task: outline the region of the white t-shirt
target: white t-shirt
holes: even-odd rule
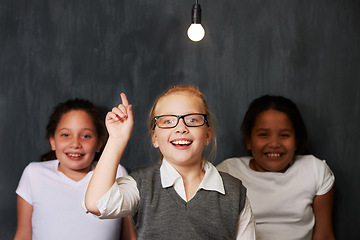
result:
[[[87,240],[92,239],[96,240],[115,239],[120,239],[121,219],[109,219],[101,220],[84,212],[81,204],[84,198],[87,187],[93,173],[91,170],[84,178],[77,182],[69,178],[58,170],[59,160],[53,160],[44,162],[31,162],[25,169],[20,180],[16,193],[26,201],[33,206],[32,221],[32,238],[35,240],[72,240]],[[119,165],[117,175],[118,177],[127,175],[126,169]]]
[[[315,220],[312,207],[312,203],[315,196],[324,194],[332,189],[334,182],[334,176],[327,164],[311,155],[306,155],[302,156],[297,156],[293,164],[284,173],[272,172],[258,172],[253,170],[249,167],[250,157],[235,158],[227,159],[217,166],[218,171],[226,172],[242,180],[243,184],[248,190],[247,194],[251,204],[255,219],[257,240],[292,240],[299,239],[303,240],[307,239],[311,240]]]

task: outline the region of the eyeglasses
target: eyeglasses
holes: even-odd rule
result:
[[[198,127],[202,126],[206,123],[209,126],[207,119],[207,115],[206,114],[194,113],[189,113],[191,114],[181,115],[163,115],[154,117],[155,122],[154,129],[156,125],[160,128],[167,129],[176,127],[178,124],[180,119],[183,119],[184,124],[188,127]]]

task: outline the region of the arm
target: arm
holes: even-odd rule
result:
[[[132,223],[132,219],[131,216],[127,216],[122,218],[121,235],[121,239],[130,240],[136,240],[137,238],[137,234],[135,229]]]
[[[33,206],[27,202],[22,198],[19,196],[17,196],[17,227],[15,235],[14,240],[31,240],[32,238],[32,226],[31,217],[32,219]]]
[[[248,239],[248,240],[252,239],[256,239],[255,232],[255,223],[250,203],[248,199],[249,198],[246,198],[245,205],[243,209],[240,214],[239,219],[237,233],[236,239]]]
[[[313,231],[313,240],[323,240],[321,239],[331,240],[335,239],[332,226],[332,218],[333,196],[333,187],[330,191],[323,195],[319,195],[314,198],[313,205],[313,210],[315,218],[315,225]]]
[[[85,205],[88,211],[96,215],[100,215],[99,209],[97,208],[96,203],[112,186],[115,181],[117,168],[123,153],[130,138],[134,122],[133,120],[132,105],[129,105],[126,95],[122,93],[121,95],[122,103],[118,107],[114,107],[111,112],[108,113],[105,120],[106,126],[109,133],[109,138],[88,186],[85,197]]]

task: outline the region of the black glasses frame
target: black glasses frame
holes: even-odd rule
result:
[[[184,124],[188,127],[200,127],[206,124],[208,126],[209,126],[207,116],[206,114],[196,113],[189,113],[191,114],[181,115],[163,115],[155,116],[154,119],[154,125],[153,130],[157,126],[162,129],[166,129],[175,128],[178,124],[180,119],[183,119]],[[186,117],[190,115],[200,115],[204,117],[204,123],[200,125],[196,126],[189,126],[184,119]],[[158,123],[158,119],[161,117],[165,117],[163,116],[169,116],[176,117],[177,119],[177,121],[175,125],[171,127],[160,127]]]

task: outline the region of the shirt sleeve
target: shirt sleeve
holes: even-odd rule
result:
[[[121,177],[116,179],[115,183],[113,185],[105,195],[97,201],[97,206],[101,214],[99,217],[104,219],[111,218],[115,218],[127,216],[134,214],[136,212],[138,203],[139,203],[140,197],[136,182],[130,175],[125,177]]]
[[[243,209],[240,214],[239,218],[237,234],[236,239],[239,240],[252,240],[256,239],[255,228],[255,223],[250,203],[247,197],[246,198],[245,205]]]
[[[16,190],[16,194],[22,198],[27,202],[32,205],[33,205],[31,194],[31,169],[30,165],[28,165],[23,172],[17,188]]]
[[[123,166],[119,164],[117,170],[116,178],[128,176],[128,172],[127,171]]]
[[[319,165],[317,169],[319,170],[317,171],[318,177],[318,184],[317,191],[316,195],[322,195],[326,193],[332,189],[335,179],[335,177],[333,173],[327,164],[325,160],[321,160]]]

